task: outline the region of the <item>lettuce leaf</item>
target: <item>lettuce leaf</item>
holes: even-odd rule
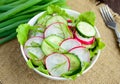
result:
[[[28,67],[32,69],[34,68],[34,65],[33,65],[31,60],[29,59],[27,62]]]
[[[104,48],[105,46],[105,45],[101,40],[100,38],[96,38],[95,43],[96,44],[92,44],[96,46],[95,47],[88,50],[90,50],[90,58],[92,59],[98,52],[98,50],[100,50]]]
[[[83,21],[88,23],[92,25],[93,26],[95,26],[95,21],[96,17],[94,13],[95,12],[89,11],[87,12],[81,13],[76,21],[76,25],[77,24],[81,21]]]
[[[45,74],[49,75],[49,73],[47,69],[44,68],[46,67],[40,66],[36,68],[37,70]]]
[[[88,62],[82,62],[82,69],[80,73],[81,75],[85,69],[89,67],[90,63]]]
[[[75,20],[75,18],[69,15],[64,11],[66,10],[62,10],[59,6],[55,5],[50,5],[49,7],[48,5],[46,12],[44,12],[42,16],[39,17],[37,24],[42,24],[44,26],[45,25],[47,20],[55,14],[58,15],[62,16],[64,19],[71,19],[73,23]]]
[[[30,58],[27,62],[28,67],[32,69],[36,68],[37,70],[45,74],[49,75],[49,73],[47,69],[45,67],[42,62],[39,63],[41,64],[37,67],[34,66],[31,59]]]
[[[25,45],[23,44],[27,41],[28,37],[29,30],[34,28],[35,27],[28,25],[30,24],[22,24],[20,25],[19,25],[17,29],[16,28],[18,42],[22,45]]]

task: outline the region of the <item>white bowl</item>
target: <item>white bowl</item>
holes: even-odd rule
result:
[[[48,75],[45,74],[41,72],[34,68],[33,70],[39,74],[47,78],[55,80],[68,80],[68,79],[61,77],[55,77]],[[82,74],[86,73],[87,71],[91,69],[96,62],[98,58],[100,55],[100,50],[99,50],[97,55],[92,59],[91,64]],[[28,24],[33,25],[35,24],[37,20],[44,12],[43,12],[41,13],[40,13],[33,17],[28,23]],[[73,16],[77,18],[80,13],[76,11],[68,9],[64,9],[66,12],[72,16]],[[23,48],[22,44],[20,47],[21,47],[21,51],[24,58],[27,63],[28,59],[25,54]],[[97,32],[97,37],[100,37],[100,35],[96,27],[95,28]]]

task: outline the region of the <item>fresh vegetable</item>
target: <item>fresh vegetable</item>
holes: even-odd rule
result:
[[[95,26],[95,21],[96,17],[94,13],[95,12],[89,11],[87,12],[81,13],[76,21],[76,26],[79,22],[83,21],[81,22],[86,22],[92,25],[93,26]],[[89,16],[89,17],[88,18],[88,16]]]
[[[61,76],[61,74],[65,73],[69,70],[70,66],[70,63],[68,58],[64,55],[58,53],[54,53],[50,55],[45,59],[45,64],[47,68],[47,69],[50,73],[52,76]],[[51,62],[51,60],[52,60],[52,61]]]
[[[17,36],[18,38],[19,43],[24,47],[25,52],[27,51],[26,55],[28,60],[27,63],[30,68],[32,68],[36,69],[42,73],[46,74],[51,76],[60,77],[71,79],[75,79],[85,71],[91,64],[91,60],[93,60],[96,55],[100,49],[101,49],[104,47],[104,43],[99,39],[96,36],[96,31],[94,28],[95,24],[94,26],[95,18],[93,12],[88,12],[81,14],[80,14],[78,18],[74,18],[73,16],[69,15],[63,10],[57,6],[52,5],[48,7],[46,11],[42,13],[42,14],[38,19],[33,26],[31,26],[27,24],[23,24],[19,26],[17,30],[18,34]],[[67,28],[69,27],[69,23],[71,23],[71,28]],[[38,37],[41,36],[43,37]],[[93,17],[92,15],[93,13]]]
[[[3,17],[1,18],[0,19],[0,22],[7,19],[8,18],[17,13],[21,12],[21,11],[26,9],[36,4],[41,2],[43,0],[36,0],[32,1],[34,0],[30,0],[26,2],[20,5],[19,5],[12,9],[4,13],[0,14],[0,17]]]
[[[99,50],[104,48],[105,46],[105,45],[101,40],[100,38],[96,38],[94,44],[93,43],[93,48],[88,49],[90,50],[90,56],[91,60],[96,54],[97,56],[97,54]]]
[[[6,37],[6,36],[10,35],[10,34],[15,32],[16,30],[17,29],[14,29],[6,31],[1,34],[0,33],[0,38]],[[6,33],[7,32],[9,33]]]
[[[30,39],[26,42],[26,43],[24,47],[25,52],[28,57],[31,57],[28,55],[33,55],[37,57],[38,59],[42,59],[44,56],[44,55],[41,49],[41,45],[43,38],[39,37],[34,37]]]
[[[82,35],[89,38],[90,37],[95,36],[96,32],[94,28],[95,27],[93,27],[89,24],[85,22],[79,22],[77,25],[77,31]]]
[[[6,37],[2,39],[0,39],[0,45],[7,42],[8,41],[9,41],[15,38],[17,34],[16,32],[14,33],[13,33]]]
[[[65,24],[58,22],[54,23],[48,26],[45,31],[44,34],[45,39],[47,37],[54,34],[61,37],[62,38],[64,38],[65,37],[63,31],[62,32],[62,27],[61,26]]]
[[[64,77],[65,75],[65,74],[69,76],[71,76],[75,74],[80,73],[82,67],[81,66],[81,62],[78,57],[77,55],[69,53],[66,53],[68,54],[64,54],[69,58],[70,62],[70,70],[66,73],[64,73]],[[63,77],[63,74],[62,75]]]
[[[79,47],[75,47],[70,50],[69,51],[69,52],[74,54],[78,56],[81,62],[90,62],[90,55],[89,51],[85,48],[81,46]]]
[[[28,24],[22,24],[19,26],[18,27],[16,31],[18,33],[17,36],[18,40],[21,45],[25,45],[23,44],[27,41],[28,37],[28,34],[31,28],[32,29],[34,28]]]
[[[63,49],[68,51],[75,47],[80,46],[81,46],[81,43],[75,39],[71,38],[69,38],[62,41],[64,42],[61,42],[60,47]]]
[[[82,36],[76,31],[75,34],[76,39],[82,43],[82,44],[89,45],[93,44],[95,40],[95,37],[86,38]]]
[[[17,0],[19,1],[13,0],[7,0],[9,1],[4,0],[0,0],[0,17],[3,17],[1,18],[0,19],[0,30],[1,28],[0,33],[0,40],[1,40],[9,36],[11,34],[16,32],[14,31],[18,26],[19,24],[26,23],[34,16],[39,13],[45,11],[49,5],[55,4],[62,7],[67,7],[66,2],[66,0],[60,0],[62,1],[56,0],[34,0],[36,1],[28,0]],[[39,36],[39,34],[35,35],[38,36]],[[11,38],[11,40],[13,39],[15,38]],[[4,43],[3,41],[2,44]],[[9,41],[8,39],[7,41]],[[9,31],[11,32],[8,32]]]
[[[29,21],[29,19],[27,19],[22,21],[16,22],[8,26],[4,27],[0,29],[0,33],[4,33],[3,32],[16,28],[19,24],[27,23],[25,22]]]
[[[6,26],[13,24],[13,23],[18,21],[21,20],[19,21],[26,19],[28,19],[36,14],[37,13],[34,14],[30,15],[32,14],[28,15],[25,15],[16,17],[12,19],[10,19],[1,23],[0,25],[0,29],[5,27]],[[26,22],[27,22],[27,21],[26,20]]]
[[[63,38],[60,37],[55,35],[52,35],[48,37],[43,40],[42,43],[41,47],[43,52],[44,52],[45,55],[48,55],[54,52],[57,52],[59,48],[59,46],[58,48],[59,44],[63,41]]]
[[[61,16],[56,16],[52,17],[47,21],[46,26],[48,26],[56,22],[60,22],[65,24],[66,25],[67,25],[67,21]]]

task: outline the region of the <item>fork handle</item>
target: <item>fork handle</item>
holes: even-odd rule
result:
[[[120,47],[120,32],[118,30],[117,25],[115,29],[115,34],[116,34],[119,47]]]
[[[120,31],[119,33],[117,26],[115,29],[115,33],[118,39],[119,37],[120,39]]]
[[[120,38],[119,37],[117,41],[118,41],[119,48],[120,46]]]

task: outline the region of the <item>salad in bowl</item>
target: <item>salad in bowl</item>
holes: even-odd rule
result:
[[[21,46],[21,49],[23,56],[29,67],[36,71],[39,74],[45,77],[56,80],[60,80],[75,79],[86,72],[94,65],[98,58],[100,53],[100,50],[104,47],[104,43],[101,41],[99,32],[95,26],[95,15],[93,12],[89,11],[81,14],[75,11],[67,9],[63,9],[57,6],[52,5],[48,7],[46,11],[39,14],[33,17],[27,24],[20,24],[16,31],[18,32],[17,37],[19,42]]]

